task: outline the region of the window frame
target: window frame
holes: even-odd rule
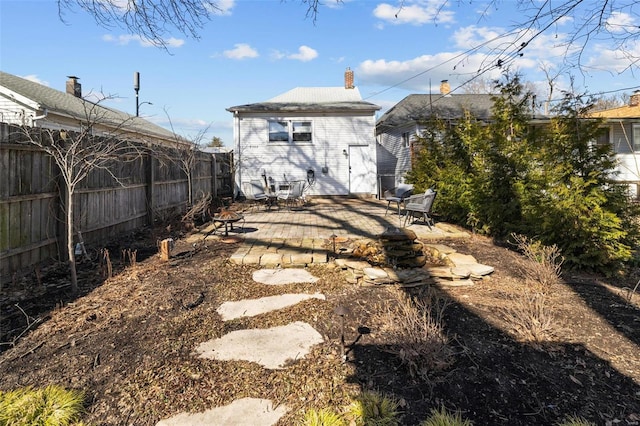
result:
[[[401,138],[403,143],[403,147],[408,148],[410,148],[411,144],[411,136],[412,132],[410,131],[406,131],[408,132],[404,132],[401,134]]]
[[[267,120],[268,136],[268,143],[273,144],[313,144],[314,134],[314,124],[313,120],[307,119],[287,119],[269,118]],[[287,139],[282,138],[272,138],[272,134],[280,134],[285,133],[283,129],[286,129]],[[272,127],[276,122],[283,128],[279,131],[272,131]],[[305,130],[296,130],[296,128]]]
[[[633,123],[632,126],[632,141],[631,145],[632,153],[640,153],[640,123]]]

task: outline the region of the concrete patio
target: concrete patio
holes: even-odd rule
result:
[[[387,203],[383,200],[371,199],[343,198],[336,197],[331,199],[323,198],[314,199],[302,207],[290,210],[285,208],[272,208],[267,210],[263,206],[243,211],[244,221],[237,222],[227,238],[223,236],[224,226],[216,232],[223,240],[232,241],[242,240],[242,244],[230,260],[237,264],[258,264],[264,266],[302,266],[315,263],[326,263],[332,250],[331,244],[333,235],[339,241],[369,238],[375,238],[386,230],[403,227],[404,217],[400,218],[393,205],[385,215]],[[466,233],[458,228],[440,222],[431,228],[421,222],[414,223],[408,222],[406,229],[413,231],[419,240],[468,237]]]

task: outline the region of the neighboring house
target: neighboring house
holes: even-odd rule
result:
[[[605,143],[611,144],[613,149],[616,154],[617,164],[615,179],[629,185],[630,193],[635,199],[640,199],[640,91],[635,91],[630,97],[629,104],[616,108],[594,112],[591,116],[606,119],[605,124],[609,130],[596,142],[600,144]]]
[[[181,139],[172,132],[142,118],[102,106],[99,102],[95,103],[82,98],[81,86],[77,77],[68,77],[66,84],[66,93],[49,87],[0,71],[0,122],[59,130],[78,131],[90,124],[94,135],[116,135],[138,142],[162,144],[174,146]]]
[[[451,94],[448,81],[444,80],[440,86],[440,94],[414,94],[406,97],[388,111],[376,122],[376,135],[378,143],[377,158],[380,193],[397,185],[404,182],[405,174],[412,168],[412,146],[416,139],[426,128],[429,119],[436,118],[450,122],[454,122],[462,118],[465,111],[469,111],[475,118],[487,122],[491,116],[491,110],[493,106],[492,95],[488,94]]]
[[[358,89],[353,85],[353,71],[346,69],[344,87],[298,87],[265,102],[234,106],[226,109],[234,116],[234,159],[236,163],[236,186],[241,189],[243,182],[259,179],[274,187],[288,181],[305,180],[310,184],[305,194],[322,196],[339,195],[373,195],[377,194],[376,166],[375,113],[381,108],[377,105],[363,101]]]

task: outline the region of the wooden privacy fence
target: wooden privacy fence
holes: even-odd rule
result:
[[[66,259],[63,197],[64,185],[60,180],[60,173],[53,158],[22,136],[18,127],[0,123],[0,291],[10,281],[13,274],[49,259]],[[95,168],[75,191],[75,236],[80,232],[86,245],[101,244],[119,234],[127,233],[186,211],[189,198],[189,181],[184,165],[170,157],[184,155],[183,151],[146,147],[109,165],[109,171]],[[232,153],[212,154],[195,151],[190,165],[193,202],[208,194],[215,198],[232,196]]]

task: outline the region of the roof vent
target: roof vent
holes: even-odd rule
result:
[[[76,97],[80,98],[82,97],[81,84],[78,82],[79,78],[75,76],[68,76],[68,79],[66,83],[66,93],[73,95]]]
[[[629,101],[629,106],[633,107],[638,106],[640,105],[640,90],[637,90],[630,96]]]
[[[354,72],[348,66],[347,68],[344,75],[345,85],[345,89],[354,89]]]

